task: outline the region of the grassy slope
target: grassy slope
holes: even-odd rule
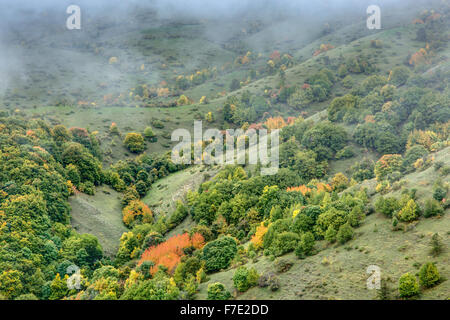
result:
[[[401,275],[407,272],[416,273],[421,264],[430,261],[435,262],[442,276],[447,279],[450,277],[450,240],[449,236],[450,224],[450,209],[441,217],[425,219],[421,218],[417,224],[411,224],[407,231],[391,231],[391,220],[378,213],[373,214],[367,217],[360,228],[356,229],[355,238],[343,246],[327,245],[323,240],[316,245],[320,251],[317,255],[301,260],[297,259],[293,253],[287,254],[281,258],[294,262],[293,266],[288,272],[278,275],[281,285],[280,290],[272,293],[268,288],[263,289],[256,287],[236,297],[240,299],[371,299],[375,297],[375,292],[367,289],[366,284],[367,277],[366,268],[370,265],[376,265],[381,268],[382,276],[389,278],[388,285],[392,290],[391,297],[395,297],[398,280]],[[405,188],[418,188],[417,195],[420,202],[431,196],[433,182],[439,178],[449,183],[449,176],[442,177],[431,167],[425,170],[412,173],[402,178],[406,181]],[[230,291],[233,287],[232,278],[235,270],[231,269],[225,271],[211,274],[208,282],[202,284],[197,299],[205,299],[208,283],[223,282]],[[449,299],[450,281],[444,281],[435,288],[424,291],[420,298],[427,299]],[[434,258],[429,255],[431,236],[437,232],[442,236],[446,250],[438,257]],[[256,268],[260,273],[269,272],[274,272],[274,263],[266,257],[260,257],[256,263],[249,262],[247,266]],[[444,161],[446,165],[450,165],[450,146],[435,155],[436,161]],[[362,186],[369,188],[369,194],[377,183],[373,180],[364,182]],[[399,196],[400,190],[390,193],[389,195]],[[377,197],[371,197],[373,203]]]
[[[69,199],[72,208],[71,219],[72,226],[80,233],[88,233],[96,235],[105,253],[110,256],[115,254],[119,246],[119,240],[123,232],[126,232],[127,230],[122,221],[121,204],[121,195],[107,186],[97,187],[95,196],[91,196],[79,193]]]

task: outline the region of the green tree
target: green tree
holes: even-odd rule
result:
[[[353,229],[350,225],[349,223],[346,223],[340,227],[337,233],[336,238],[339,243],[343,244],[347,242],[353,238],[354,233]]]
[[[410,70],[403,66],[397,66],[399,67],[394,67],[390,73],[389,78],[390,79],[388,79],[390,83],[396,86],[400,86],[406,83],[411,73],[410,74]]]
[[[63,298],[67,293],[68,292],[67,281],[68,276],[67,275],[62,280],[59,273],[57,273],[50,286],[51,288],[51,294],[49,298],[51,300],[59,300]]]
[[[409,273],[405,273],[400,277],[399,282],[398,290],[401,297],[411,297],[417,295],[419,292],[419,286],[417,280],[415,276]]]
[[[295,248],[295,253],[297,257],[302,258],[306,256],[311,255],[312,252],[315,244],[315,240],[314,236],[312,232],[307,232],[303,234],[302,234],[299,242],[296,249]]]
[[[23,287],[21,280],[23,273],[17,270],[2,271],[4,272],[0,276],[0,293],[8,299],[14,299],[22,293]]]
[[[241,292],[246,292],[249,288],[257,285],[259,277],[259,275],[256,270],[255,268],[248,269],[244,266],[240,266],[235,272],[233,276],[233,281],[235,288]]]
[[[140,153],[144,151],[145,149],[145,142],[143,136],[139,133],[128,133],[125,138],[123,143],[131,152],[136,153]]]
[[[423,265],[419,271],[419,277],[420,285],[424,287],[431,287],[435,285],[439,282],[440,278],[439,272],[437,268],[433,263],[429,262],[428,262]]]
[[[408,222],[412,221],[416,219],[417,219],[419,210],[417,205],[415,201],[411,198],[407,203],[398,213],[399,218],[401,221]]]
[[[210,300],[227,300],[231,298],[231,294],[230,293],[225,287],[222,283],[217,282],[208,285],[208,294],[207,299]]]
[[[236,241],[232,238],[228,236],[225,236],[210,242],[204,246],[203,251],[203,260],[205,260],[205,267],[207,271],[216,271],[227,268],[230,264],[237,252],[237,245]]]

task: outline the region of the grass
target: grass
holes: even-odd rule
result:
[[[85,194],[79,193],[69,199],[70,204],[72,208],[71,217],[71,225],[80,233],[87,233],[95,235],[102,246],[104,253],[108,256],[114,256],[119,246],[119,240],[122,234],[128,230],[122,222],[121,201],[121,195],[107,186],[102,186],[97,188],[94,196],[90,196]]]
[[[391,220],[379,213],[367,216],[360,228],[355,229],[355,238],[344,245],[330,245],[322,240],[315,245],[320,250],[317,254],[302,260],[297,259],[293,253],[281,257],[295,263],[289,271],[278,275],[281,288],[274,293],[267,288],[254,287],[244,293],[234,293],[236,299],[279,299],[283,300],[308,299],[375,299],[376,291],[367,289],[366,281],[369,276],[365,271],[370,264],[380,266],[382,278],[387,278],[391,299],[397,298],[397,291],[398,280],[403,273],[410,272],[414,274],[418,271],[417,266],[429,261],[435,262],[442,278],[445,280],[434,288],[423,290],[419,299],[438,299],[442,300],[450,298],[450,282],[446,280],[450,277],[450,239],[447,234],[450,229],[450,210],[446,209],[445,215],[426,219],[422,218],[403,231],[391,231]],[[421,204],[426,197],[431,197],[433,181],[439,178],[448,182],[448,176],[442,177],[432,166],[427,169],[411,173],[404,177],[406,188],[418,188],[417,195]],[[221,282],[233,293],[233,275],[236,268],[231,269],[209,275],[209,280],[201,285],[196,299],[206,299],[208,283]],[[248,262],[246,267],[255,267],[259,273],[275,272],[274,262],[267,257],[261,256],[256,263]],[[439,233],[443,239],[444,251],[439,257],[430,256],[430,241],[433,233]],[[434,154],[436,161],[443,161],[446,165],[450,164],[450,146]],[[374,189],[376,184],[367,181],[354,187],[369,186]],[[399,196],[401,191],[397,190],[387,195]],[[419,184],[424,179],[428,184]],[[377,196],[371,198],[373,204]]]
[[[177,200],[183,200],[188,191],[193,191],[197,190],[201,183],[205,182],[205,178],[214,176],[217,172],[216,168],[201,166],[194,166],[178,172],[177,172],[161,179],[152,185],[152,189],[148,193],[143,199],[144,204],[145,203],[158,215],[162,213],[170,213],[174,211]]]

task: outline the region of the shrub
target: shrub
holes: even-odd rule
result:
[[[438,201],[442,201],[445,197],[447,192],[446,191],[444,188],[437,186],[439,187],[434,188],[433,193],[433,198],[437,200]]]
[[[230,293],[225,287],[222,283],[216,282],[217,283],[209,284],[208,287],[208,294],[207,299],[210,300],[227,300],[231,298],[231,294]]]
[[[401,297],[411,297],[417,295],[419,292],[419,286],[417,280],[415,276],[409,273],[405,273],[400,277],[398,290]]]
[[[400,220],[405,222],[409,222],[415,220],[418,216],[419,209],[416,203],[413,199],[410,199],[404,207],[399,211],[398,215]]]
[[[431,287],[435,285],[440,279],[440,276],[438,271],[436,267],[433,263],[429,262],[426,262],[421,268],[419,272],[419,277],[420,285],[424,287]]]
[[[427,218],[433,216],[439,215],[443,213],[444,211],[442,207],[438,201],[434,199],[427,199],[425,203],[424,214],[425,217]]]
[[[342,85],[346,88],[352,88],[354,83],[353,78],[349,75],[347,75],[347,77],[346,75],[342,81]]]
[[[123,222],[129,227],[138,222],[141,223],[149,223],[153,222],[153,213],[146,204],[139,200],[132,200],[123,210]]]
[[[235,256],[237,252],[237,245],[236,241],[232,238],[228,236],[225,236],[208,243],[203,249],[203,260],[205,260],[205,267],[207,271],[216,271],[227,268],[230,264],[232,260]]]
[[[147,249],[142,255],[138,265],[139,266],[146,261],[151,261],[155,264],[150,270],[153,276],[157,272],[160,266],[164,266],[169,272],[173,272],[183,256],[185,255],[185,250],[191,248],[198,249],[202,247],[204,243],[203,237],[199,234],[195,234],[191,236],[187,233],[186,233],[173,236],[166,241]]]
[[[346,223],[340,227],[337,233],[336,238],[339,243],[343,244],[352,239],[354,234],[353,228],[351,227],[349,223]]]
[[[313,250],[315,242],[314,236],[311,232],[307,232],[303,234],[302,233],[301,239],[297,246],[295,250],[295,255],[296,253],[297,257],[302,258],[311,254]]]
[[[384,197],[379,197],[375,203],[375,208],[377,211],[382,213],[388,217],[392,217],[394,213],[400,209],[400,207],[399,203],[397,199],[393,197],[389,197],[383,198]]]
[[[144,151],[145,149],[145,144],[144,139],[142,135],[138,133],[128,133],[125,138],[124,140],[124,144],[131,152],[135,153],[139,153]]]
[[[146,139],[151,142],[156,142],[157,140],[156,136],[151,127],[146,127],[143,134]]]
[[[294,251],[297,246],[299,239],[300,241],[298,234],[292,232],[286,231],[276,236],[270,248],[272,253],[276,256],[280,256],[289,252]]]
[[[272,291],[274,291],[278,290],[280,285],[277,277],[274,273],[270,272],[271,273],[265,273],[264,275],[260,276],[258,283],[259,287],[270,287],[268,288]]]
[[[94,195],[95,193],[95,188],[94,184],[90,181],[86,181],[85,183],[81,183],[79,186],[79,191],[86,194],[90,195]]]
[[[443,251],[443,247],[442,240],[438,233],[436,233],[434,234],[433,235],[430,243],[431,247],[431,255],[435,257],[439,255]]]
[[[158,129],[163,129],[164,127],[164,125],[162,121],[157,119],[153,120],[151,121],[153,122],[151,122],[153,126],[154,127]]]
[[[233,281],[234,285],[238,291],[243,292],[247,291],[250,287],[256,286],[258,283],[259,278],[259,274],[257,272],[255,268],[248,269],[244,266],[240,266],[236,271],[233,277]]]
[[[393,85],[398,86],[405,84],[408,79],[410,75],[410,70],[403,66],[399,66],[394,68],[393,69],[390,73],[388,81],[393,84]]]
[[[333,226],[334,225],[329,225],[328,229],[326,230],[324,238],[328,241],[328,242],[333,243],[337,240],[336,239],[337,232]]]

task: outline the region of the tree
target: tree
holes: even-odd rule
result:
[[[343,191],[344,190],[348,187],[349,183],[349,180],[343,173],[339,172],[333,178],[331,182],[331,187],[337,192]]]
[[[180,294],[180,291],[175,282],[165,274],[161,271],[155,274],[154,278],[147,280],[141,281],[137,281],[132,284],[128,287],[120,298],[120,300],[177,300]]]
[[[21,280],[23,273],[17,270],[2,271],[4,272],[0,276],[0,293],[8,299],[14,299],[22,293],[23,287]]]
[[[51,288],[51,294],[49,298],[51,300],[59,300],[63,298],[67,293],[68,291],[67,282],[68,276],[66,275],[62,280],[59,273],[57,273],[50,286]]]
[[[425,217],[427,218],[433,216],[439,215],[443,213],[445,211],[444,210],[441,205],[437,200],[430,198],[425,201],[424,216]]]
[[[69,132],[65,126],[61,125],[56,125],[53,129],[52,131],[54,139],[56,142],[60,143],[69,142],[72,137],[71,133]]]
[[[146,139],[151,142],[156,142],[157,140],[156,135],[151,127],[146,127],[143,134],[145,138]]]
[[[240,266],[235,272],[233,276],[233,281],[234,285],[238,291],[243,292],[247,291],[250,287],[256,286],[258,283],[259,275],[256,270],[255,268],[248,269],[244,266]]]
[[[399,284],[398,288],[400,296],[406,298],[414,296],[418,294],[419,292],[419,286],[417,280],[415,276],[409,273],[406,273],[401,276],[399,280]]]
[[[146,249],[137,265],[140,265],[145,261],[151,261],[155,264],[151,269],[151,273],[154,275],[158,270],[162,266],[167,269],[169,273],[172,273],[180,262],[186,251],[187,250],[199,249],[203,247],[204,241],[203,237],[197,233],[192,235],[192,237],[187,233],[186,233],[173,236],[166,241]]]
[[[430,262],[428,262],[423,265],[419,271],[419,277],[420,285],[424,287],[431,287],[435,285],[439,282],[440,278],[440,276],[438,270],[434,264]]]
[[[139,200],[133,200],[122,210],[123,216],[123,222],[129,227],[137,223],[149,223],[153,222],[153,214],[149,207],[146,204]]]
[[[72,143],[65,144],[65,147],[61,156],[64,165],[67,166],[71,164],[75,166],[78,170],[80,176],[81,182],[89,181],[95,184],[95,185],[99,185],[102,181],[102,174],[101,163],[81,144],[72,142]]]
[[[434,188],[433,193],[433,198],[438,201],[442,201],[445,197],[447,193],[447,191],[442,187],[438,186]]]
[[[389,75],[388,81],[397,87],[402,85],[405,84],[408,79],[410,75],[410,70],[403,66],[399,66],[394,68],[393,68]]]
[[[225,287],[222,283],[217,282],[208,285],[208,294],[207,299],[210,300],[227,300],[231,298],[231,294],[230,293]]]
[[[396,212],[400,209],[400,205],[398,201],[395,197],[390,197],[382,198],[384,197],[379,197],[375,203],[375,208],[377,211],[382,213],[388,217],[391,218],[395,212]]]
[[[231,83],[230,84],[230,91],[234,91],[240,89],[241,85],[240,86],[240,81],[237,79],[232,79]]]
[[[336,241],[337,232],[333,225],[329,225],[329,226],[325,233],[324,237],[328,242],[333,243]]]
[[[336,122],[342,120],[345,114],[357,111],[356,110],[357,102],[357,98],[351,94],[347,94],[343,96],[333,99],[328,108],[328,120]]]
[[[374,170],[376,176],[378,181],[380,181],[384,179],[387,175],[396,171],[400,171],[401,170],[402,160],[402,156],[398,154],[387,154],[385,155],[384,155],[376,162]]]
[[[417,205],[415,201],[412,199],[410,199],[405,206],[401,209],[400,210],[398,214],[400,220],[405,222],[409,222],[414,220],[417,219],[419,210]]]
[[[203,259],[205,262],[205,267],[207,271],[216,271],[227,268],[230,264],[237,252],[237,246],[236,241],[232,238],[228,236],[224,236],[206,244],[203,250]]]
[[[442,240],[438,233],[434,233],[431,240],[430,245],[431,245],[431,249],[430,251],[431,255],[435,257],[440,255],[443,250],[444,246],[443,248]]]
[[[125,138],[124,140],[124,144],[131,152],[136,153],[140,153],[144,151],[145,149],[145,142],[143,136],[139,133],[128,133]]]
[[[353,238],[354,233],[353,229],[348,222],[347,222],[339,228],[339,229],[336,236],[337,241],[341,244],[343,244],[347,242]]]
[[[316,152],[318,160],[329,159],[333,158],[336,152],[344,148],[347,142],[348,138],[347,132],[341,127],[336,125],[329,122],[321,122],[305,132],[302,141],[303,146]]]
[[[302,258],[311,254],[313,250],[315,244],[315,240],[314,236],[311,232],[307,232],[301,235],[301,239],[297,246],[296,250],[295,248],[295,253],[297,257]]]

